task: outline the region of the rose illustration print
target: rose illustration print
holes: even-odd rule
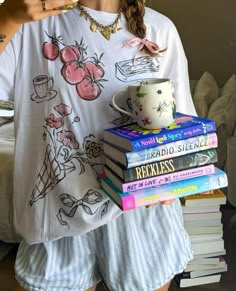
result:
[[[37,180],[31,195],[31,199],[28,204],[32,206],[40,199],[43,199],[51,190],[71,172],[77,170],[78,175],[82,175],[85,171],[85,163],[89,164],[95,171],[95,166],[100,166],[100,163],[94,163],[93,160],[101,156],[102,152],[101,144],[98,143],[93,135],[86,136],[81,144],[78,143],[71,129],[65,128],[65,120],[69,115],[73,114],[71,107],[64,104],[61,104],[54,107],[55,113],[51,113],[45,120],[46,123],[44,127],[43,139],[48,142],[43,163],[37,177]],[[80,122],[80,118],[75,115],[71,127],[76,123]]]

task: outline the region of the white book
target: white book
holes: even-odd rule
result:
[[[227,265],[223,266],[225,267],[219,268],[215,268],[204,270],[199,270],[187,272],[185,272],[182,274],[181,274],[183,278],[193,278],[205,276],[209,275],[222,273],[227,271]]]
[[[220,262],[221,256],[216,256],[218,257],[214,257],[204,258],[194,259],[187,264],[189,265],[206,265],[204,264],[209,265],[216,265]]]
[[[184,221],[184,225],[187,226],[217,226],[221,225],[221,219],[217,218],[219,219],[200,220],[196,220]]]
[[[182,206],[182,210],[183,214],[196,213],[215,212],[216,212],[220,210],[220,205],[206,205],[208,206],[202,205],[204,206]]]
[[[202,285],[207,284],[213,283],[220,282],[221,276],[221,274],[216,274],[218,275],[211,275],[203,277],[192,278],[188,279],[189,278],[183,279],[178,279],[178,276],[176,276],[176,280],[180,288],[194,286]]]
[[[201,234],[189,235],[190,239],[192,243],[197,242],[203,242],[212,240],[219,239],[223,237],[223,230],[222,232],[215,234],[216,233],[211,234],[207,233],[209,234]]]
[[[192,264],[194,265],[189,264],[187,265],[184,271],[186,272],[193,271],[205,270],[214,269],[224,268],[227,265],[224,259],[220,259],[222,260],[218,262],[219,263],[212,265],[214,264],[200,264],[196,265]]]
[[[212,226],[191,226],[185,225],[185,228],[189,235],[206,234],[215,234],[222,233],[223,229],[223,224],[221,223],[220,225]]]
[[[221,237],[221,239],[209,241],[208,242],[192,243],[193,254],[195,255],[202,254],[208,254],[216,252],[219,252],[224,250],[224,241]]]
[[[218,211],[218,212],[199,213],[184,214],[184,216],[183,214],[184,221],[201,220],[206,220],[217,219],[221,219],[222,217],[222,212]]]
[[[14,110],[11,109],[11,110],[4,109],[0,109],[0,117],[13,117],[14,115]]]
[[[202,254],[194,255],[193,258],[194,260],[197,259],[209,258],[213,257],[222,256],[226,255],[226,251],[225,249],[217,252],[214,252],[206,254]]]

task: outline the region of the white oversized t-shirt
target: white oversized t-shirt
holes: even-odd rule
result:
[[[111,97],[118,89],[126,87],[130,82],[144,78],[169,78],[173,80],[178,111],[191,114],[195,114],[189,88],[187,63],[179,36],[173,23],[166,17],[146,7],[145,20],[147,28],[147,39],[156,43],[161,49],[168,48],[161,58],[138,53],[138,47],[123,46],[124,42],[134,36],[126,29],[126,21],[123,15],[119,24],[120,30],[111,36],[109,42],[98,32],[90,32],[89,21],[81,17],[78,8],[62,15],[48,18],[42,21],[26,24],[21,27],[0,57],[0,99],[15,100],[15,118],[16,140],[14,182],[14,218],[16,230],[28,243],[36,243],[85,233],[107,223],[122,214],[121,210],[103,193],[99,185],[99,175],[102,171],[102,133],[104,128],[122,124],[130,120],[115,110],[111,104]],[[116,14],[101,12],[86,8],[96,20],[104,24],[110,24],[116,19]],[[122,98],[123,106],[128,109],[129,103],[127,98]]]

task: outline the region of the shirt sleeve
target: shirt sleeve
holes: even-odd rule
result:
[[[0,100],[9,101],[14,101],[15,83],[15,79],[17,64],[19,59],[21,43],[21,31],[19,30],[0,55]]]
[[[168,45],[167,50],[163,58],[166,58],[166,61],[164,62],[166,77],[170,78],[173,82],[174,86],[175,95],[177,110],[179,112],[192,115],[197,115],[192,98],[190,90],[190,86],[188,70],[188,64],[187,60],[182,43],[176,28],[174,24],[171,21],[167,36],[167,43]]]

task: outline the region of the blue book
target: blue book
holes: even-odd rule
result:
[[[154,187],[146,188],[140,190],[129,192],[121,192],[118,187],[113,184],[110,179],[105,176],[106,175],[101,176],[102,185],[101,185],[103,189],[112,200],[123,210],[128,210],[136,208],[142,206],[153,204],[158,202],[175,198],[179,198],[212,190],[223,188],[228,186],[228,182],[226,173],[218,168],[215,167],[215,173],[211,174],[183,180],[162,185]]]
[[[218,144],[218,141],[216,132],[206,134],[197,136],[160,145],[138,151],[131,152],[105,142],[103,143],[104,154],[125,166],[127,168],[129,168],[159,161],[181,156],[192,153],[204,150],[210,149],[217,148]]]
[[[183,114],[178,112],[176,115],[176,118],[173,124],[166,128],[151,130],[144,129],[138,126],[137,123],[133,123],[117,127],[109,128],[104,130],[104,141],[115,145],[128,151],[137,151],[148,148],[180,140],[185,139],[199,135],[205,134],[216,131],[216,126],[215,121],[205,118]]]

